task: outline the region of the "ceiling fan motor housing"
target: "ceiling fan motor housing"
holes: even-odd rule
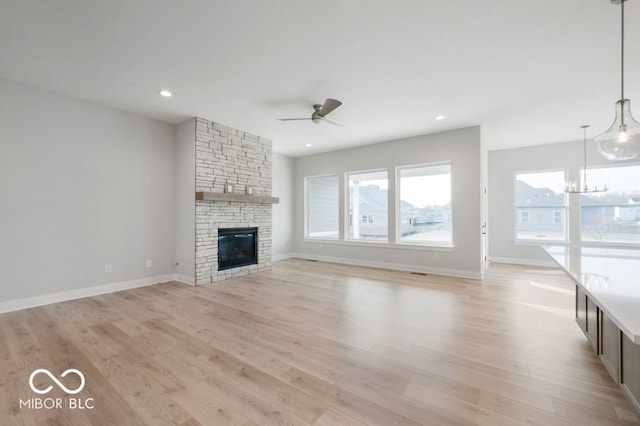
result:
[[[320,104],[315,104],[313,105],[314,111],[312,114],[311,119],[314,123],[318,124],[322,121],[322,117],[320,114],[320,110],[322,107],[322,105]]]

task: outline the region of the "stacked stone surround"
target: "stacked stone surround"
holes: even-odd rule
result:
[[[196,239],[195,266],[195,285],[203,285],[233,277],[270,269],[271,265],[272,231],[272,205],[266,204],[207,201],[196,201],[195,235]],[[234,192],[244,193],[247,185],[254,187],[254,195],[272,195],[272,144],[269,140],[200,118],[196,118],[196,191],[224,193],[225,184],[231,184]],[[258,264],[218,271],[218,228],[258,227]]]

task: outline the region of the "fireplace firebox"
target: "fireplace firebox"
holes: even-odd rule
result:
[[[258,263],[257,252],[257,234],[258,228],[222,228],[218,230],[218,270],[224,270],[237,267],[256,264]]]

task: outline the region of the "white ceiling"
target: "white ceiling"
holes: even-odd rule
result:
[[[591,124],[592,136],[608,128],[614,117],[614,103],[619,97],[619,8],[606,0],[242,0],[0,0],[0,76],[172,123],[198,116],[269,138],[277,152],[295,156],[481,124],[489,150],[581,139],[580,124]],[[626,2],[626,96],[640,109],[640,25],[640,0]],[[310,116],[313,103],[321,103],[330,96],[345,103],[328,117],[345,125],[340,127],[306,121],[282,122],[276,118]],[[171,90],[175,97],[165,100],[156,93],[161,87]],[[445,114],[446,120],[434,121],[436,114]]]

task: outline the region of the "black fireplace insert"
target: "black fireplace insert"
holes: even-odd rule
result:
[[[257,234],[258,228],[222,228],[218,230],[218,270],[224,270],[241,266],[256,264],[258,263],[257,248]]]

